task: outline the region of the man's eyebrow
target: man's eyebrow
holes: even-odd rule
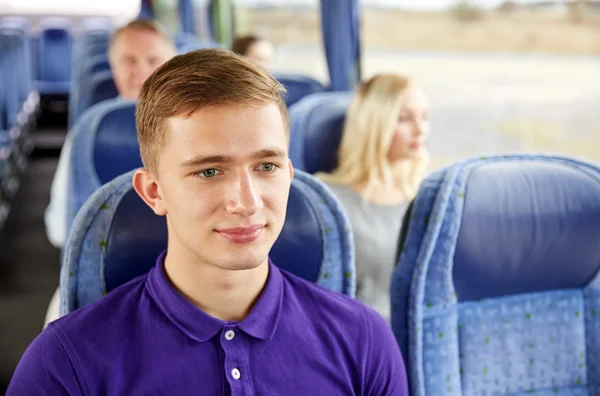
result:
[[[234,158],[230,156],[222,155],[200,155],[188,160],[181,163],[181,166],[186,167],[191,167],[208,164],[233,162]]]
[[[283,157],[287,156],[287,152],[283,150],[275,147],[276,148],[269,148],[261,150],[252,154],[251,158],[254,159],[260,159],[274,157]]]
[[[186,167],[193,167],[210,164],[221,163],[230,163],[235,161],[234,156],[224,155],[200,155],[188,160],[181,163],[181,166]],[[266,148],[253,153],[250,157],[252,160],[275,157],[283,157],[287,156],[286,151],[279,148]]]

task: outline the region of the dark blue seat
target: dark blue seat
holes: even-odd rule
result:
[[[276,73],[275,76],[278,81],[287,89],[286,104],[289,107],[298,102],[303,98],[312,94],[326,91],[326,90],[322,83],[310,77],[297,74],[288,74]]]
[[[73,139],[72,152],[69,164],[69,177],[67,215],[67,223],[70,227],[77,213],[86,201],[97,189],[117,176],[142,166],[136,132],[135,115],[135,102],[127,101],[110,101],[105,105],[89,110],[95,113],[89,116],[93,120],[90,125],[84,125],[82,130],[78,130]]]
[[[73,52],[72,71],[73,69],[71,86],[69,92],[69,127],[73,126],[76,120],[81,113],[80,108],[80,103],[82,92],[85,94],[87,88],[93,76],[91,73],[99,71],[109,71],[110,67],[102,69],[102,65],[107,66],[107,58],[109,35],[105,32],[94,32],[86,33],[76,41]],[[83,107],[89,106],[88,98],[84,97],[85,103]],[[88,66],[94,62],[100,62],[97,67]]]
[[[103,101],[114,98],[118,96],[118,91],[115,85],[111,71],[101,71],[93,74],[86,83],[81,85],[78,90],[76,108],[73,123],[88,109],[94,105]]]
[[[40,92],[44,94],[68,94],[71,78],[72,41],[71,32],[71,24],[69,20],[65,18],[46,18],[40,22],[40,29],[38,45],[38,64],[39,68],[38,77],[38,87]]]
[[[351,92],[327,92],[314,94],[305,98],[290,108],[290,157],[295,168],[301,169],[312,174],[319,172],[331,172],[337,165],[337,152],[341,139],[346,110],[351,98]]]
[[[408,365],[412,394],[426,395],[539,394],[597,395],[600,387],[600,167],[571,158],[525,155],[469,159],[445,168],[427,177],[414,201],[400,258],[392,280],[392,326]]]
[[[96,55],[83,63],[82,72],[81,76],[80,81],[88,79],[98,72],[109,71],[111,70],[109,61],[107,55]]]
[[[159,253],[167,247],[167,231],[165,218],[156,216],[132,189],[133,172],[129,172],[102,186],[86,203],[77,216],[66,245],[61,276],[61,316],[93,302],[103,295],[137,276],[148,272],[154,265]],[[353,296],[355,287],[352,235],[349,230],[349,223],[338,201],[322,183],[310,175],[297,171],[291,187],[286,220],[281,234],[270,253],[270,257],[276,265],[297,275],[331,290]]]
[[[1,68],[2,72],[0,77],[3,81],[3,88],[6,123],[8,127],[16,126],[21,117],[21,124],[25,124],[33,117],[33,113],[37,104],[37,99],[33,89],[30,70],[31,70],[31,58],[27,56],[27,51],[26,42],[21,31],[10,28],[0,26],[0,44],[2,56],[0,60]]]

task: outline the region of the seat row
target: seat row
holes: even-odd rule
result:
[[[399,244],[400,254],[398,264],[390,282],[393,328],[408,368],[411,395],[549,394],[596,395],[600,389],[600,314],[600,232],[600,167],[565,157],[512,155],[469,159],[445,168],[426,178],[413,206]],[[134,277],[149,272],[158,253],[167,247],[166,220],[155,215],[132,189],[132,171],[107,182],[89,198],[77,216],[66,247],[61,276],[61,311],[62,315],[89,304]],[[333,291],[353,296],[356,291],[352,231],[344,211],[331,191],[316,178],[297,169],[292,185],[285,226],[270,255],[274,263],[293,273]]]
[[[390,282],[393,329],[407,363],[412,393],[417,395],[544,394],[597,394],[600,390],[600,342],[600,273],[600,168],[595,164],[558,156],[509,155],[469,159],[443,168],[425,179],[408,213],[398,244],[398,263]],[[104,106],[87,130],[74,138],[69,191],[69,236],[65,251],[61,279],[61,311],[62,315],[92,302],[133,277],[148,271],[158,252],[166,247],[166,224],[150,210],[131,188],[132,171],[141,165],[135,126],[135,102],[120,102]],[[284,229],[271,254],[275,264],[331,290],[353,296],[356,288],[352,231],[344,210],[332,192],[311,174],[334,168],[350,92],[311,94],[290,107],[290,156],[296,169]]]
[[[34,89],[33,74],[33,64],[31,54],[31,42],[19,19],[3,18],[0,21],[0,227],[1,229],[13,203],[22,176],[27,165],[29,156],[33,148],[31,137],[31,133],[34,128],[39,111],[39,93]]]

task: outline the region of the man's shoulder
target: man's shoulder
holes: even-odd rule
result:
[[[129,326],[130,320],[139,310],[144,309],[143,305],[147,304],[146,287],[147,275],[143,275],[113,290],[95,302],[91,304],[73,311],[51,323],[54,330],[59,336],[63,335],[70,338],[73,334],[79,339],[88,336],[95,337],[93,334],[103,333],[103,331],[122,331],[124,327]]]

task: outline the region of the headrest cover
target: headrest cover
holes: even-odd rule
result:
[[[110,181],[122,174],[142,166],[139,147],[137,139],[135,117],[135,103],[131,102],[127,103],[123,102],[120,106],[109,111],[104,114],[98,124],[96,131],[93,149],[94,159],[94,167],[99,181],[101,185]]]
[[[167,247],[167,228],[165,218],[156,216],[138,196],[131,186],[134,171],[131,171],[102,186],[85,204],[78,213],[66,244],[61,275],[61,315],[95,301],[105,293],[150,270],[154,265],[159,253]],[[352,296],[355,290],[353,241],[349,222],[341,206],[333,194],[324,184],[313,177],[297,170],[291,185],[286,218],[282,231],[270,253],[270,257],[276,265],[325,288]]]
[[[292,126],[290,146],[290,156],[295,167],[312,174],[319,172],[332,172],[338,165],[337,155],[342,135],[346,110],[351,98],[351,92],[328,93],[314,94],[300,101],[290,109],[290,117]]]
[[[454,258],[453,277],[457,298],[463,301],[545,290],[583,287],[591,280],[600,267],[600,175],[567,163],[532,160],[525,161],[490,162],[474,168],[468,178],[464,195],[464,206]]]

